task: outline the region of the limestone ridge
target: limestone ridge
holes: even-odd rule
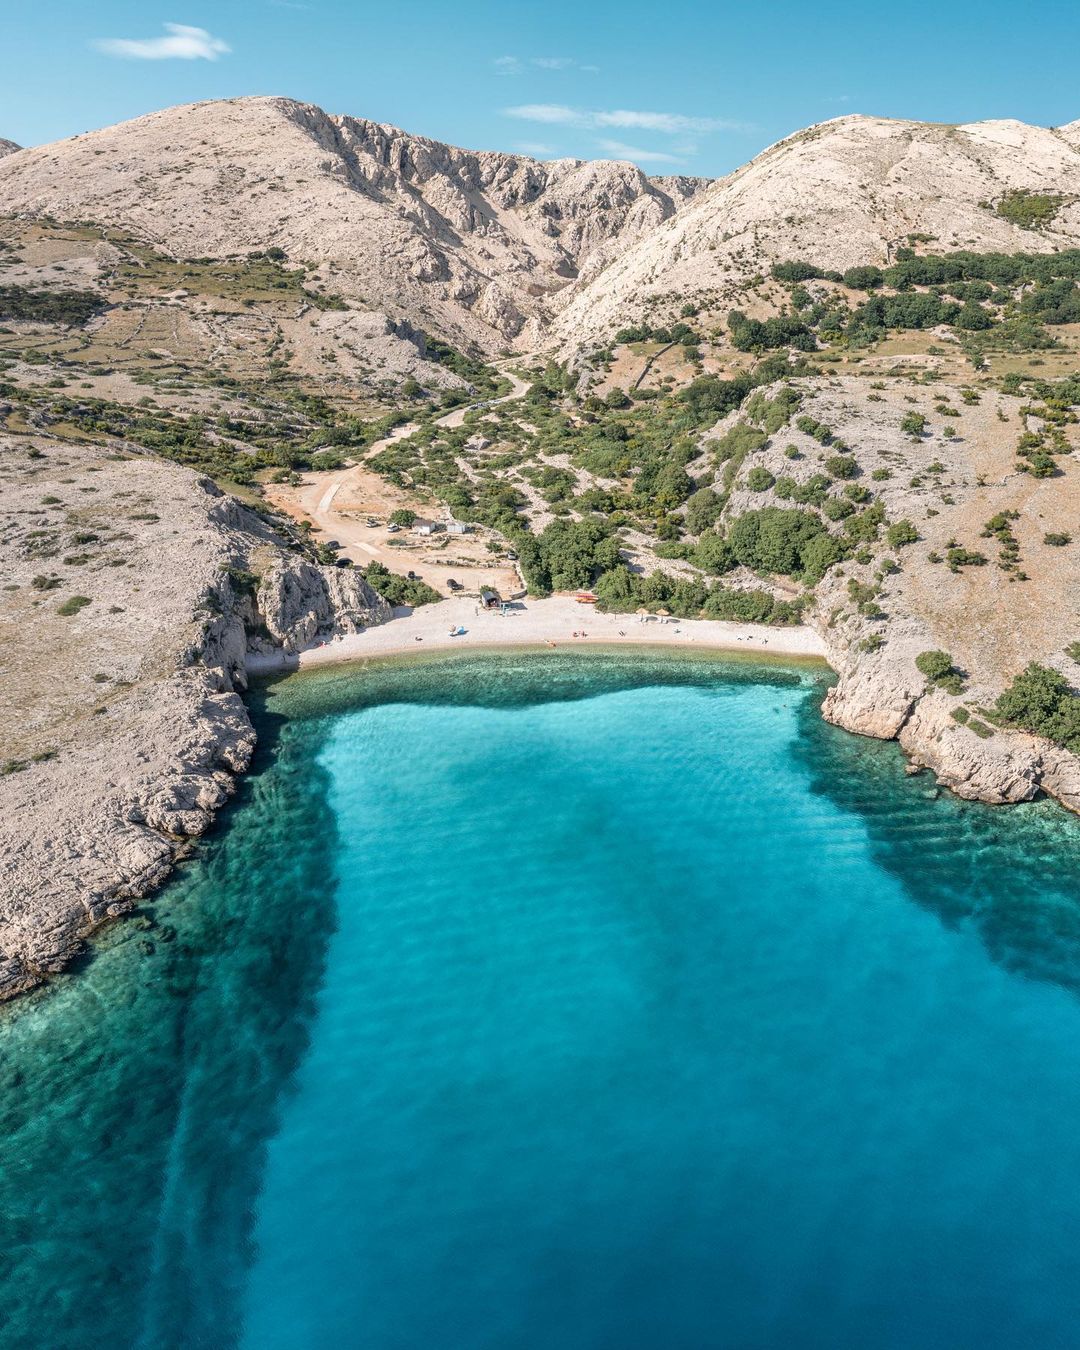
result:
[[[517,155],[462,150],[371,121],[328,114],[314,106],[275,96],[208,102],[165,110],[120,125],[26,151],[0,171],[0,195],[7,211],[119,226],[180,257],[215,256],[280,246],[295,260],[321,264],[334,291],[359,309],[378,310],[455,342],[493,352],[505,347],[529,325],[542,331],[562,291],[582,275],[593,275],[614,254],[651,232],[703,188],[707,180],[675,177],[651,179],[630,163],[563,160],[544,163]]]
[[[110,536],[101,531],[78,581],[86,605],[75,614],[62,608],[65,589],[52,589],[39,531],[11,530],[2,544],[4,574],[19,583],[5,629],[9,656],[0,675],[4,703],[15,715],[4,731],[0,785],[0,1000],[32,987],[67,964],[91,929],[127,909],[160,884],[190,839],[203,834],[250,760],[256,737],[240,694],[247,651],[293,651],[313,641],[386,620],[392,610],[357,573],[316,565],[294,553],[252,512],[191,471],[140,458],[126,459],[40,440],[36,459],[23,460],[24,443],[0,442],[5,468],[22,459],[25,471],[5,474],[5,495],[16,518],[48,487],[72,500],[72,480],[94,484],[93,518],[79,523],[113,522]]]
[[[930,239],[938,251],[968,248],[978,251],[1052,251],[1080,244],[1080,122],[1053,130],[1006,119],[956,126],[848,115],[790,135],[686,203],[678,213],[621,252],[598,279],[577,287],[553,323],[552,335],[564,349],[605,340],[616,329],[654,311],[664,320],[673,301],[704,300],[721,309],[738,301],[738,284],[781,260],[799,257],[835,271],[867,263],[886,264],[913,233]],[[1044,230],[1025,229],[1003,217],[994,209],[1008,191],[1047,191],[1065,198],[1053,221]]]
[[[0,158],[14,153],[23,148],[11,139],[0,138]]]

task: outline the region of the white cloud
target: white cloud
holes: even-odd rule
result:
[[[747,125],[723,119],[691,117],[680,114],[619,109],[594,111],[556,104],[527,104],[504,109],[504,115],[517,119],[551,125],[563,125],[589,129],[620,128],[652,131],[673,135],[721,130],[747,130]]]
[[[597,144],[605,153],[619,160],[628,160],[639,163],[650,163],[676,165],[682,165],[685,161],[678,156],[667,153],[633,146],[617,140],[599,139]]]
[[[168,36],[148,39],[98,39],[92,45],[105,54],[121,58],[143,60],[181,59],[188,60],[203,59],[215,62],[220,55],[227,54],[232,50],[223,40],[213,37],[206,29],[166,22],[165,27]]]
[[[551,104],[528,104],[504,109],[505,115],[516,119],[554,125],[564,125],[579,126],[591,124],[582,120],[583,114],[572,108],[563,105]]]
[[[558,56],[521,58],[511,55],[496,57],[492,63],[499,74],[515,76],[523,74],[529,66],[548,71],[560,71],[575,70],[586,73],[598,73],[599,67],[594,64],[582,64],[575,58]]]

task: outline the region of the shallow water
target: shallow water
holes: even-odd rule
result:
[[[438,1347],[442,1350],[636,1350],[647,1347],[1075,1347],[1080,1313],[1080,827],[1049,803],[1002,811],[935,796],[927,778],[905,779],[897,748],[851,737],[820,722],[818,671],[622,652],[450,657],[292,678],[259,695],[260,759],[224,826],[144,916],[112,929],[83,970],[0,1018],[0,1293],[5,1347]]]

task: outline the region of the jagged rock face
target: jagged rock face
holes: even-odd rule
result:
[[[16,142],[4,138],[0,138],[0,158],[14,153],[22,148]]]
[[[0,1000],[33,986],[68,962],[85,934],[161,884],[185,839],[203,834],[250,760],[256,737],[240,695],[250,631],[265,648],[267,632],[288,650],[390,617],[390,607],[354,572],[316,565],[287,552],[271,528],[208,480],[174,465],[39,438],[33,442],[0,435],[4,530],[0,532],[5,660],[0,666],[0,701],[9,715],[0,722],[0,762],[18,767],[0,776]],[[73,578],[61,558],[70,530],[90,526],[86,558]],[[76,585],[89,602],[75,615],[59,608]],[[251,569],[265,573],[254,597],[243,574]],[[55,588],[35,586],[45,574],[58,578]]]
[[[591,259],[616,243],[623,247],[654,228],[704,185],[704,180],[671,177],[654,182],[629,163],[540,162],[516,155],[465,151],[363,119],[328,115],[317,107],[282,98],[247,98],[184,106],[26,152],[0,172],[0,197],[7,210],[91,220],[128,229],[179,256],[216,256],[272,246],[285,248],[291,260],[334,264],[331,287],[352,301],[444,336],[494,352],[520,333],[529,317],[545,318],[551,301]]]
[[[1010,251],[1046,251],[1077,245],[1080,237],[1080,167],[1080,123],[1054,130],[1008,120],[952,126],[856,116],[827,122],[790,136],[694,198],[673,216],[623,251],[593,284],[578,286],[553,328],[555,338],[567,348],[603,341],[616,327],[638,320],[653,298],[674,294],[680,303],[710,293],[722,305],[738,303],[737,283],[783,259],[800,258],[837,271],[862,263],[884,264],[912,232],[932,236],[936,247]],[[1045,231],[1024,230],[1000,217],[993,208],[1006,191],[1017,189],[1045,191],[1070,197]]]
[[[353,569],[318,566],[296,558],[287,558],[275,565],[261,580],[256,599],[259,616],[278,647],[291,654],[336,633],[354,633],[392,618],[392,607]]]

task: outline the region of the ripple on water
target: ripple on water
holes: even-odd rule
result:
[[[153,907],[105,936],[87,968],[3,1017],[0,1295],[7,1346],[158,1346],[581,1347],[1072,1347],[1080,1300],[1080,1238],[1071,1199],[1079,1166],[1080,931],[1077,823],[1045,803],[1007,811],[926,795],[926,779],[905,779],[896,747],[854,739],[819,721],[822,674],[806,668],[625,652],[444,657],[292,678],[256,693],[260,757],[223,826]]]

